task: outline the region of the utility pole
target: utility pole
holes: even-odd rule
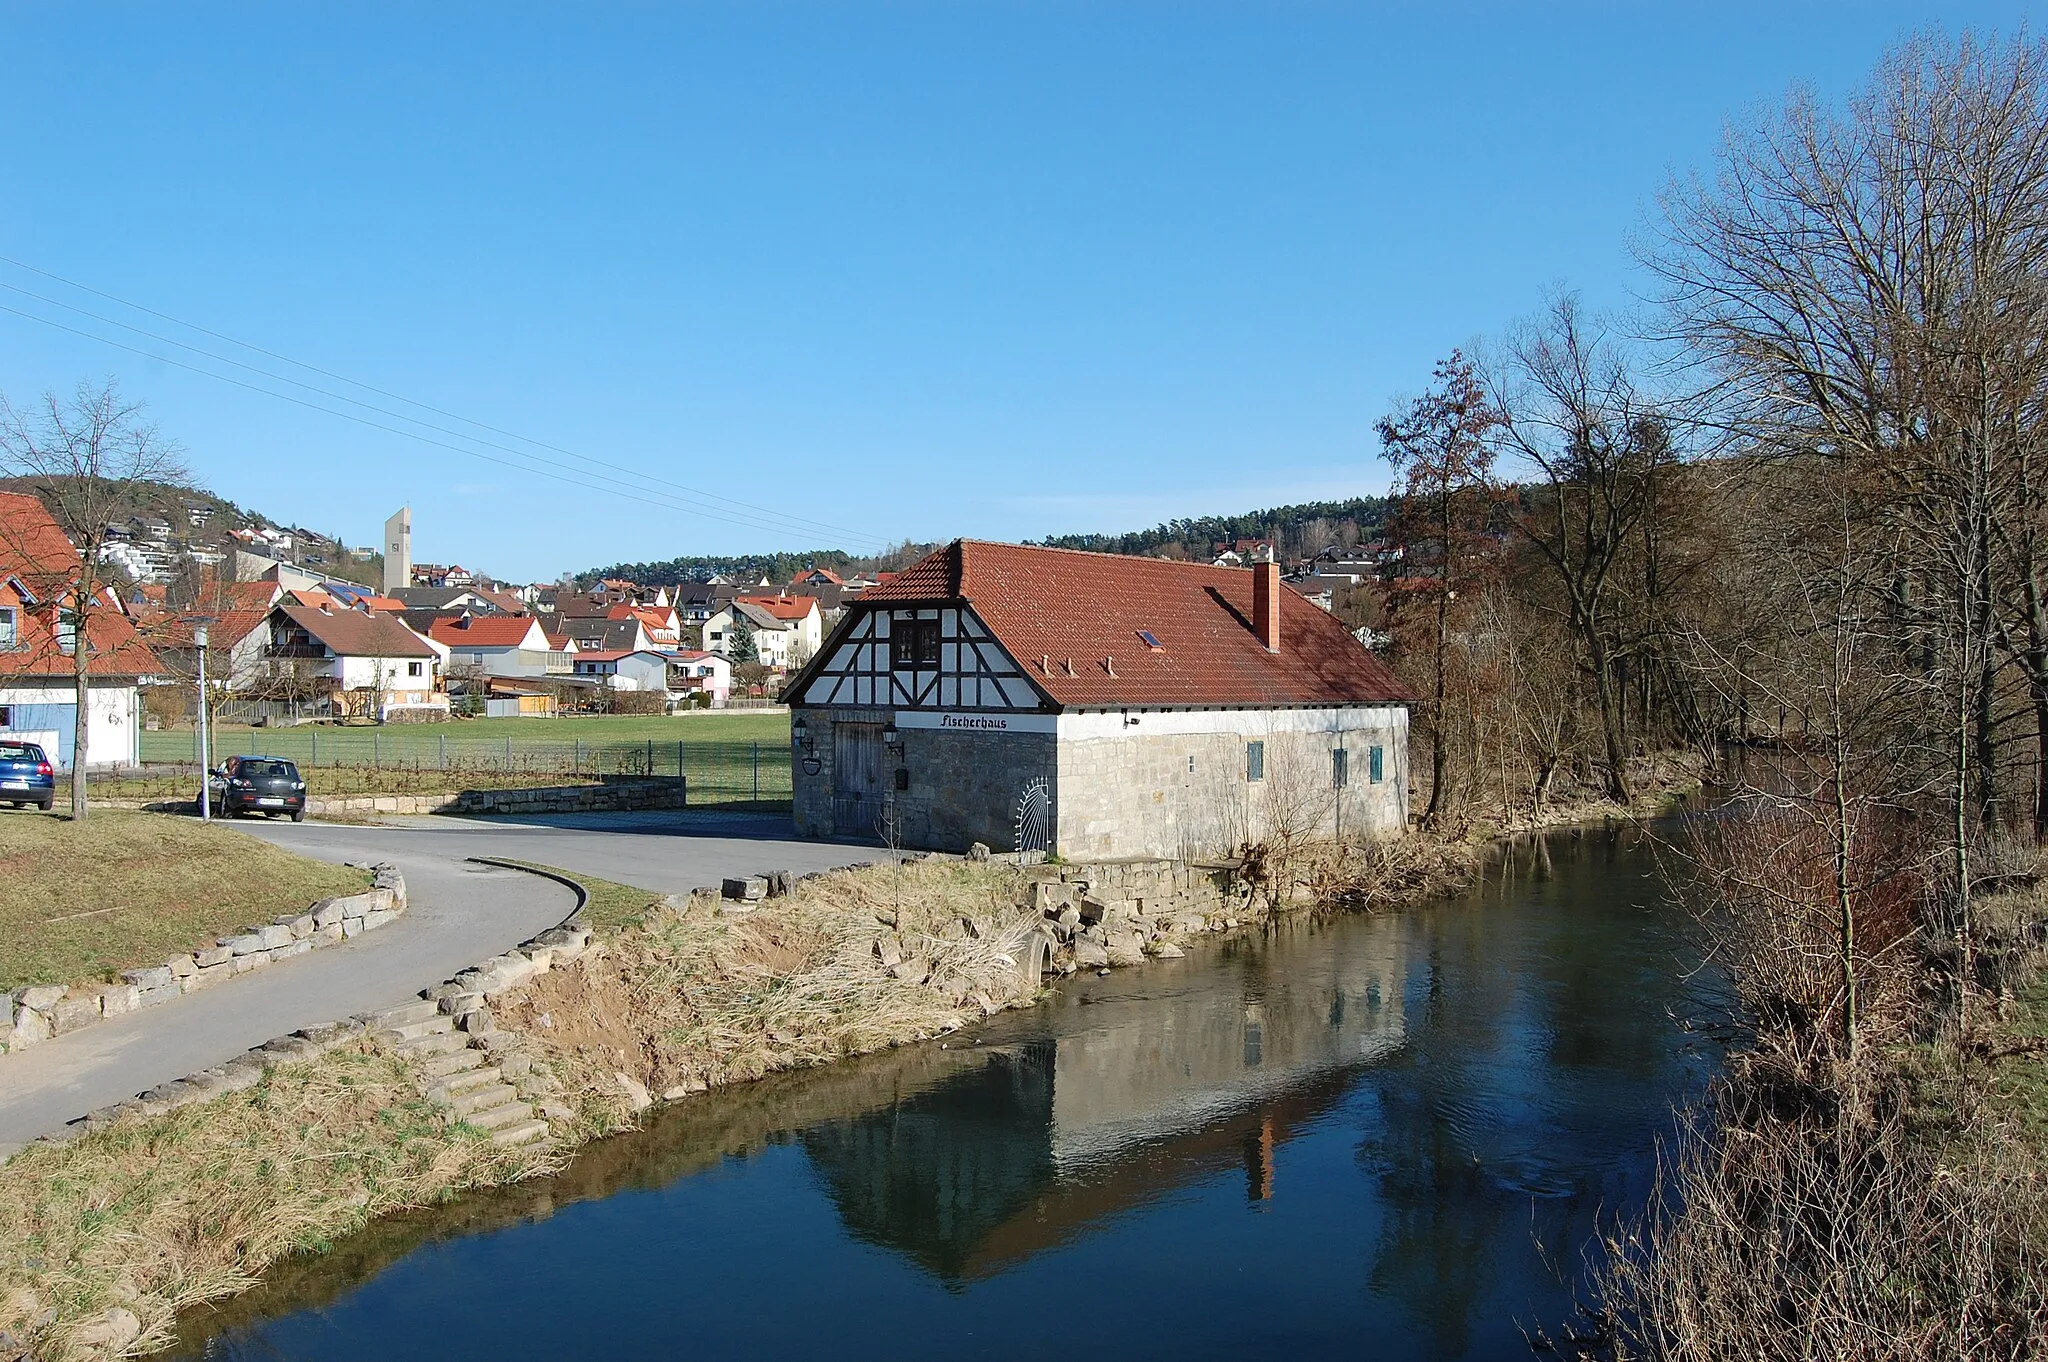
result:
[[[210,749],[208,729],[208,703],[206,683],[205,658],[208,641],[207,621],[202,620],[195,623],[193,634],[197,659],[199,752],[201,771],[201,787],[199,799],[200,816],[203,822],[210,821]]]

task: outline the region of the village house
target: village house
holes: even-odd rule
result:
[[[57,767],[68,768],[73,763],[77,702],[74,670],[77,641],[69,587],[79,572],[79,554],[37,497],[0,493],[0,736],[38,743]],[[161,665],[121,608],[116,590],[106,587],[102,606],[87,611],[86,636],[88,661],[87,766],[137,765],[142,723],[138,687],[157,673]]]
[[[1399,834],[1407,825],[1407,691],[1339,622],[1285,586],[1271,561],[1243,569],[959,540],[860,596],[812,664],[791,682],[795,822],[803,835],[879,836],[924,849],[1012,848],[1020,832],[1069,857],[1218,855],[1282,831],[1371,837]]]
[[[447,651],[409,629],[397,617],[330,605],[301,605],[279,602],[268,615],[270,639],[267,655],[279,683],[299,686],[316,706],[331,717],[383,720],[444,717],[450,707],[439,676]]]
[[[574,647],[554,649],[539,621],[529,616],[465,615],[435,617],[425,628],[428,639],[449,649],[448,668],[452,674],[488,678],[531,678],[570,674],[572,670]]]
[[[590,678],[611,689],[626,691],[651,691],[665,694],[669,689],[669,654],[651,649],[629,650],[596,650],[578,653],[573,660],[574,675],[580,678]]]
[[[759,630],[772,622],[773,632],[782,636],[774,642],[778,656],[771,659],[763,648],[761,660],[776,666],[801,666],[817,654],[823,640],[822,614],[819,601],[811,596],[779,594],[775,595],[744,595],[735,598],[735,604],[747,609],[750,622]]]

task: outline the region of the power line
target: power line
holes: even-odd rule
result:
[[[513,432],[349,377],[199,325],[40,268],[12,257],[0,255],[0,261],[75,289],[255,353],[413,407],[526,444],[651,483],[662,485],[748,513],[767,517],[772,524],[749,526],[754,528],[854,536],[861,542],[872,544],[881,542],[849,527],[818,521],[710,492]],[[522,458],[540,459],[529,451],[513,449],[346,396],[153,332],[2,281],[0,287],[179,348],[341,401],[364,407],[394,420],[407,421],[464,440],[471,440]],[[91,333],[76,332],[89,338],[114,343]],[[38,321],[47,320],[27,313],[16,313]]]
[[[593,477],[637,493],[646,491],[653,495],[666,495],[649,489],[643,489],[600,474],[589,474],[554,460],[550,460],[523,450],[481,439],[462,432],[390,411],[379,406],[282,375],[178,341],[173,338],[161,336],[115,319],[104,317],[0,280],[0,288],[54,305],[94,320],[106,323],[219,362],[228,364],[271,380],[288,384],[336,401],[345,402],[394,420],[402,421],[458,439],[493,448],[519,459],[557,468],[581,477]],[[732,523],[773,533],[785,533],[790,531],[790,525],[740,513],[745,518],[736,520],[731,516],[719,516]],[[17,312],[34,320],[48,322],[44,318]],[[259,387],[255,389],[273,396],[283,396]],[[212,377],[222,377],[203,370],[193,369]],[[102,337],[93,336],[106,343],[117,344]],[[92,335],[80,330],[80,335]],[[324,412],[331,409],[316,407]],[[673,509],[687,509],[680,505]],[[661,481],[643,478],[644,481]],[[449,448],[459,448],[455,446],[442,446]],[[475,452],[465,449],[461,452]]]
[[[0,303],[0,311],[159,362],[318,412],[525,473],[590,491],[589,483],[488,454],[326,406],[184,362]],[[757,530],[765,527],[667,498],[663,495],[620,483],[620,490],[609,493],[659,509],[698,515]],[[863,540],[866,544],[877,544],[881,541]]]

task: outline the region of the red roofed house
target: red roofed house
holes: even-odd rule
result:
[[[759,622],[763,616],[786,636],[780,642],[780,656],[771,660],[767,648],[761,648],[761,661],[800,668],[818,654],[823,640],[822,617],[819,600],[813,596],[779,594],[775,595],[742,595],[735,598],[736,605],[750,607],[750,617]],[[763,643],[757,637],[757,649]]]
[[[73,759],[77,698],[75,679],[76,625],[67,621],[70,590],[80,566],[76,550],[37,497],[0,492],[0,735],[38,743],[58,767],[69,767]],[[119,606],[117,591],[108,586],[103,605],[87,612],[86,634],[88,649],[87,765],[138,764],[141,717],[137,685],[162,667]]]
[[[1346,835],[1396,835],[1407,827],[1407,690],[1334,618],[1286,587],[1270,561],[1245,569],[958,540],[856,598],[816,659],[784,692],[793,710],[794,814],[801,834],[871,836],[892,827],[903,845],[961,852],[975,842],[1009,850],[1020,834],[1071,857],[1181,857],[1230,851],[1285,824]]]
[[[508,678],[566,675],[571,669],[570,649],[554,649],[540,622],[532,616],[463,615],[434,618],[426,631],[428,639],[450,650],[449,667],[481,677]]]

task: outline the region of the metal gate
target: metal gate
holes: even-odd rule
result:
[[[834,829],[839,835],[875,836],[882,809],[883,787],[883,724],[839,722],[834,724]]]

